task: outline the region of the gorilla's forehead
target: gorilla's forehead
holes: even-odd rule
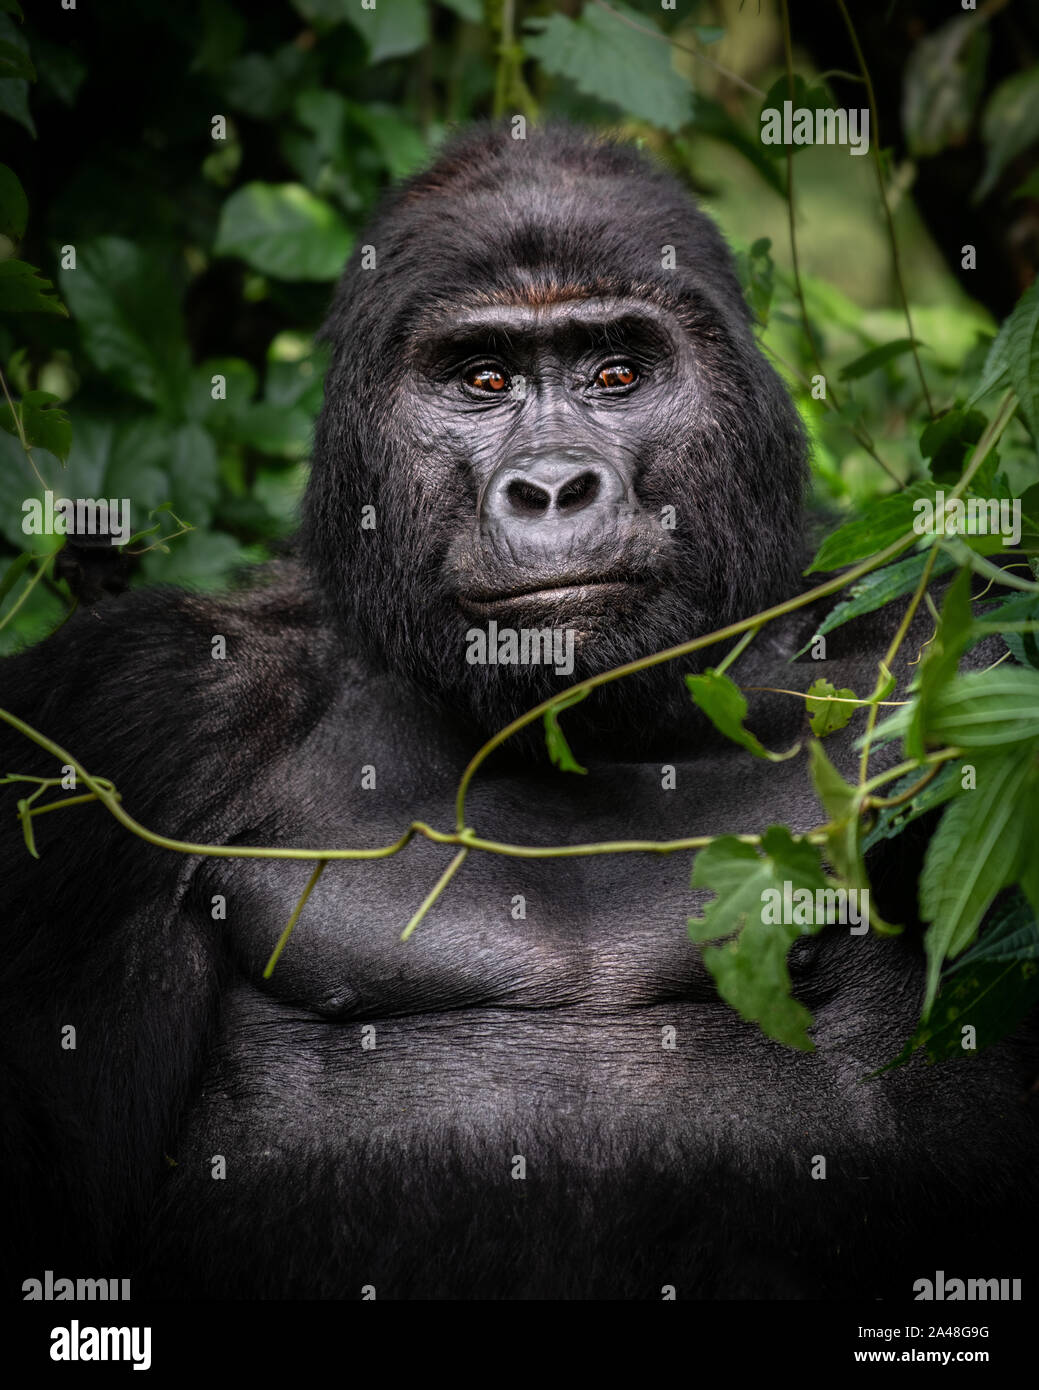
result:
[[[688,326],[688,313],[652,284],[638,285],[634,294],[617,295],[571,284],[517,284],[507,288],[472,291],[457,308],[437,304],[428,306],[414,324],[413,336],[435,350],[500,335],[515,343],[530,338],[542,341],[582,332],[595,337],[623,341],[634,332],[659,339],[662,346],[673,343]]]
[[[551,129],[514,143],[499,131],[453,142],[431,167],[391,193],[361,238],[341,285],[328,336],[347,342],[358,332],[397,340],[418,322],[460,306],[548,306],[611,296],[633,298],[668,310],[685,322],[703,308],[741,332],[748,314],[724,241],[715,227],[670,173],[631,149],[601,144],[575,131]]]

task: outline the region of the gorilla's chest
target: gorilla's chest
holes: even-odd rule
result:
[[[222,861],[205,869],[205,893],[227,898],[227,932],[237,967],[254,988],[273,1000],[337,1022],[472,1008],[624,1010],[683,994],[714,1000],[715,991],[686,932],[686,919],[701,909],[705,893],[690,889],[691,850],[660,854],[622,850],[583,856],[533,857],[474,849],[407,942],[400,935],[456,851],[417,837],[401,853],[379,860],[329,862],[270,980],[261,974],[312,870],[312,863]],[[734,749],[719,757],[592,766],[585,778],[548,769],[502,772],[476,780],[469,798],[468,823],[485,840],[521,849],[651,841],[758,830],[778,821],[806,830],[820,818],[802,770],[760,766]],[[351,749],[347,758],[311,762],[309,778],[282,781],[274,817],[264,823],[262,842],[317,847],[377,847],[394,842],[413,819],[447,832],[453,828],[454,773],[384,756],[372,762]]]

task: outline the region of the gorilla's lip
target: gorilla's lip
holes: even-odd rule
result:
[[[553,603],[561,600],[581,607],[587,602],[609,597],[630,599],[634,592],[645,587],[644,583],[628,578],[590,578],[577,580],[553,579],[493,593],[484,592],[459,595],[459,601],[464,608],[481,614],[507,606]]]

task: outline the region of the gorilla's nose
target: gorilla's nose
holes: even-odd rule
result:
[[[628,501],[627,488],[615,469],[602,462],[551,457],[538,459],[527,464],[512,462],[501,466],[491,478],[483,497],[483,520],[512,527],[516,525],[550,526],[560,523],[600,523],[605,515],[613,515]]]

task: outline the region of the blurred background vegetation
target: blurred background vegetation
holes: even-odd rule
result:
[[[61,564],[40,563],[63,539],[22,534],[22,501],[50,487],[58,496],[132,498],[136,538],[125,558],[130,583],[226,584],[241,563],[265,558],[292,536],[324,368],[312,343],[345,258],[383,187],[423,165],[453,124],[484,116],[566,117],[642,142],[694,190],[734,245],[764,345],[789,383],[813,437],[817,504],[851,509],[926,472],[917,439],[931,414],[911,352],[877,174],[882,172],[927,389],[939,413],[970,395],[997,324],[1033,280],[1039,259],[1039,5],[991,0],[971,10],[929,0],[849,6],[875,93],[881,129],[869,132],[880,161],[831,146],[770,151],[759,142],[759,113],[772,84],[788,82],[783,12],[779,4],[710,0],[537,3],[498,0],[304,0],[101,3],[68,10],[0,1],[0,358],[5,391],[0,418],[0,652],[44,636],[74,603]],[[793,6],[791,62],[817,104],[865,107],[868,97],[840,1]],[[1000,463],[1018,492],[1037,476],[1034,442],[1019,419],[1000,443]],[[797,250],[813,347],[792,276],[788,179],[792,175]],[[823,365],[827,400],[814,399],[808,383]],[[213,375],[226,377],[227,401],[211,399]],[[975,269],[963,268],[963,247],[975,247]]]

